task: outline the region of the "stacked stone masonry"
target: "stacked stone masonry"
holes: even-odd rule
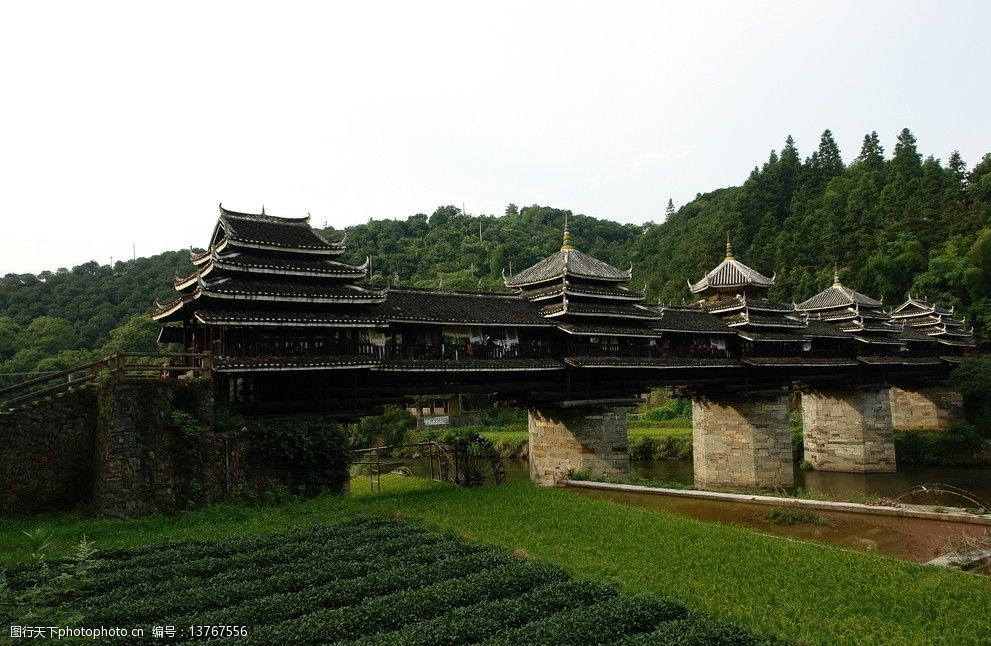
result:
[[[605,476],[624,478],[629,476],[629,459],[626,409],[547,409],[530,409],[528,419],[530,451],[529,460],[531,480],[536,483],[551,486],[567,478],[569,471],[585,471],[596,477]]]
[[[0,513],[34,513],[47,510],[84,507],[101,517],[132,517],[158,513],[174,513],[184,508],[212,503],[242,492],[258,492],[280,484],[280,475],[258,460],[241,430],[213,433],[213,392],[209,382],[146,380],[103,385],[72,392],[0,416]],[[173,412],[185,413],[184,429],[177,429]]]
[[[793,486],[793,471],[792,450],[789,423],[788,394],[772,397],[720,396],[693,399],[693,451],[695,484],[696,488],[765,488],[788,487]]]
[[[91,492],[94,471],[93,448],[97,424],[96,416],[97,394],[93,388],[68,393],[15,412],[0,415],[0,513],[26,513],[47,509],[71,507],[87,500]]]
[[[944,431],[961,418],[963,402],[960,392],[947,387],[930,387],[914,389],[904,389],[893,386],[890,390],[890,401],[893,427],[900,430],[913,430]]]
[[[887,388],[843,391],[818,391],[802,393],[802,408],[804,445],[804,458],[814,470],[859,473],[892,472],[896,470],[895,446],[891,417],[891,399]]]

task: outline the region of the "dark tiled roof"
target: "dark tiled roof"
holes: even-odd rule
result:
[[[869,307],[880,307],[883,303],[870,297],[837,283],[797,305],[798,310],[819,310],[832,309],[857,304]]]
[[[735,315],[724,319],[727,324],[731,326],[744,324],[762,327],[769,327],[802,328],[806,327],[805,322],[783,316],[775,317],[752,314],[748,314]]]
[[[937,337],[937,341],[941,344],[949,346],[962,347],[976,347],[976,342],[972,339],[966,339],[947,337],[939,336],[941,337]]]
[[[475,371],[498,372],[562,370],[566,367],[557,360],[551,359],[472,359],[463,361],[453,360],[383,360],[375,370],[382,371],[395,371],[454,372]]]
[[[588,316],[617,317],[647,320],[655,320],[661,317],[652,310],[634,305],[614,305],[598,303],[577,303],[573,301],[566,303],[556,303],[540,308],[540,314],[544,317],[559,313]]]
[[[540,289],[523,292],[523,296],[532,300],[549,297],[558,296],[564,294],[582,296],[599,297],[605,299],[630,300],[641,301],[645,298],[643,293],[629,290],[624,288],[605,285],[571,284],[566,286],[562,283],[545,287]]]
[[[213,363],[215,370],[222,372],[307,370],[368,368],[378,365],[379,361],[376,357],[360,356],[294,356],[228,357],[219,356],[214,358]]]
[[[384,326],[388,323],[385,320],[362,311],[353,310],[336,312],[268,311],[204,310],[195,311],[196,319],[206,324],[247,325],[260,327],[271,326],[308,326],[325,327],[330,326],[375,327]]]
[[[425,322],[478,325],[496,325],[553,327],[556,323],[544,319],[539,315],[537,306],[516,295],[403,288],[392,288],[388,292],[385,302],[374,308],[373,314],[387,320],[397,322]]]
[[[252,300],[284,300],[294,302],[329,302],[380,303],[386,298],[385,290],[368,286],[345,284],[307,283],[300,281],[279,281],[255,280],[238,277],[232,277],[203,283],[202,288],[204,294],[211,297]]]
[[[309,223],[309,218],[280,218],[264,215],[240,213],[225,209],[220,206],[220,224],[230,240],[241,243],[282,248],[288,250],[321,250],[339,252],[343,250],[343,242],[329,242],[312,229]]]
[[[853,358],[848,358],[838,357],[834,358],[802,357],[747,357],[743,359],[744,363],[755,366],[800,366],[815,367],[838,366],[857,366],[857,360]]]
[[[894,310],[893,314],[897,316],[906,316],[921,313],[952,314],[954,310],[939,307],[925,299],[921,298],[910,298]]]
[[[290,272],[297,274],[331,277],[362,278],[367,272],[367,263],[357,266],[321,257],[281,256],[264,255],[245,251],[216,255],[213,262],[216,266],[230,269],[265,273],[274,272]]]
[[[570,277],[612,282],[626,282],[630,280],[631,275],[629,271],[623,271],[575,249],[563,249],[509,278],[504,283],[509,287],[522,287],[539,284],[566,276]]]
[[[655,311],[661,312],[661,319],[651,324],[653,328],[661,331],[713,333],[726,334],[734,334],[735,330],[726,325],[719,317],[709,314],[699,309],[695,308],[654,307]]]
[[[772,333],[760,332],[748,329],[738,331],[738,335],[742,338],[753,341],[780,342],[802,342],[810,339],[803,333],[798,333],[797,331],[789,332],[778,332]]]
[[[659,369],[670,368],[736,368],[741,366],[739,360],[728,358],[660,358],[656,359],[646,358],[597,357],[567,357],[565,362],[573,366],[583,368],[629,367],[642,368],[655,368]]]
[[[927,342],[931,343],[935,340],[928,335],[911,326],[907,325],[900,330],[899,337],[903,340],[914,342]]]
[[[587,324],[576,324],[568,322],[562,322],[557,325],[564,332],[575,335],[608,336],[627,336],[660,337],[662,333],[646,326],[616,326]]]
[[[737,260],[729,254],[719,265],[694,284],[690,285],[690,290],[694,293],[701,293],[711,289],[717,289],[752,286],[762,288],[768,288],[774,285],[774,278],[765,276]]]
[[[901,357],[879,356],[859,356],[858,361],[868,365],[938,365],[941,361],[935,357]]]
[[[839,328],[824,321],[809,318],[805,332],[808,336],[820,338],[838,338],[849,339],[850,335],[840,330]]]
[[[963,362],[964,357],[960,356],[940,356],[939,359],[945,362],[955,364],[959,364]]]
[[[897,336],[891,335],[877,335],[877,336],[858,334],[852,334],[853,338],[863,343],[875,345],[901,345],[904,343]]]

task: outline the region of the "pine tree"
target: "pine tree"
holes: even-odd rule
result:
[[[908,128],[904,128],[898,136],[892,160],[892,166],[898,174],[904,177],[913,177],[920,174],[922,166],[922,157],[917,148],[915,137]]]
[[[819,163],[822,174],[826,179],[842,174],[844,167],[839,148],[834,139],[830,130],[826,129],[821,136],[818,152]]]
[[[962,159],[960,153],[955,149],[951,154],[948,161],[948,169],[951,175],[961,187],[966,182],[967,174],[966,164]]]
[[[860,154],[854,161],[855,164],[861,165],[871,170],[880,170],[883,166],[884,158],[883,154],[884,152],[883,148],[880,144],[876,131],[873,131],[869,134],[864,136],[863,142]]]
[[[505,210],[505,215],[512,216],[519,215],[519,209],[515,203],[509,203]]]

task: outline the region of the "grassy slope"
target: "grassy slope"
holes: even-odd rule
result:
[[[536,488],[528,483],[474,490],[461,490],[417,480],[390,479],[383,494],[371,497],[364,482],[356,479],[352,499],[326,498],[274,508],[241,509],[224,505],[167,519],[157,518],[134,521],[85,521],[63,516],[6,521],[0,526],[0,558],[8,563],[26,556],[19,531],[46,522],[57,532],[59,548],[65,549],[84,531],[99,547],[134,546],[177,537],[214,538],[338,520],[367,511],[411,517],[481,542],[522,552],[563,566],[578,577],[615,581],[626,591],[653,593],[683,601],[687,606],[737,621],[761,633],[820,643],[977,643],[987,638],[986,619],[991,613],[991,579],[918,566],[895,559],[782,539],[732,527],[699,522],[670,514],[584,498],[572,492]]]

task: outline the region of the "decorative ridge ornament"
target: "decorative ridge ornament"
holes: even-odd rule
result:
[[[833,283],[833,287],[840,287],[843,285],[840,281],[838,267],[837,263],[834,262]]]
[[[726,259],[734,259],[734,254],[733,249],[731,243],[730,234],[727,230],[726,254]]]
[[[567,251],[575,249],[571,242],[571,236],[568,227],[568,216],[566,213],[565,218],[565,225],[563,235],[563,243],[560,251]]]

